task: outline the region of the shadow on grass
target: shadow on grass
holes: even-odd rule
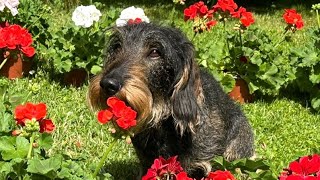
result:
[[[115,180],[136,180],[139,175],[140,171],[140,167],[139,162],[135,161],[110,161],[112,162],[107,162],[103,169],[103,173],[104,172],[111,174]]]
[[[275,96],[270,96],[259,94],[255,94],[255,101],[259,101],[260,100],[267,103],[272,103],[277,99],[286,99],[294,101],[294,102],[299,104],[303,107],[308,108],[309,111],[313,114],[319,114],[319,112],[313,109],[311,103],[311,99],[310,94],[307,92],[302,92],[294,85],[292,84],[285,88],[280,90],[279,94]]]

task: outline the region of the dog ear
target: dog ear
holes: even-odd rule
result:
[[[184,43],[182,50],[183,54],[181,54],[182,59],[179,60],[181,64],[177,63],[177,68],[178,68],[175,82],[173,88],[173,92],[171,97],[172,113],[173,117],[175,121],[176,129],[180,132],[181,136],[186,130],[193,132],[195,127],[199,122],[198,116],[200,112],[200,107],[202,100],[202,91],[199,72],[199,68],[194,59],[194,49],[191,43]]]

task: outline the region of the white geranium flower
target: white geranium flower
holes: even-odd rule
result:
[[[3,11],[6,6],[9,10],[10,10],[12,15],[14,16],[18,14],[17,6],[19,5],[19,0],[0,0],[0,11]]]
[[[133,21],[137,19],[138,17],[142,22],[146,22],[149,23],[149,19],[145,14],[143,10],[144,9],[138,8],[134,8],[136,7],[132,6],[125,9],[121,12],[120,16],[116,21],[116,25],[119,26],[123,26],[127,25],[127,24],[129,20],[133,20]]]
[[[102,16],[101,12],[93,5],[89,5],[91,6],[87,6],[87,10],[91,13],[90,14],[92,20],[97,22],[100,18],[100,16]]]
[[[95,21],[97,22],[99,19],[101,15],[101,12],[93,5],[89,5],[91,6],[78,6],[75,10],[72,15],[72,19],[76,26],[79,26],[87,28],[93,25],[94,20]]]
[[[1,0],[0,1],[0,11],[4,11],[5,5],[3,1]]]

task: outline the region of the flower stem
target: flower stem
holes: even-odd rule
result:
[[[241,50],[241,52],[243,47],[242,34],[241,36],[242,32],[241,34],[241,29],[239,29],[239,36],[240,40]]]
[[[96,177],[104,163],[108,156],[108,155],[111,151],[113,147],[117,142],[117,139],[116,138],[114,139],[113,140],[105,152],[99,163],[94,172],[93,177],[93,178],[97,178]]]
[[[2,68],[7,61],[9,59],[5,58],[0,65],[0,69],[2,69]]]
[[[316,14],[317,18],[318,27],[320,30],[320,19],[318,10],[316,10]]]
[[[33,148],[33,144],[35,139],[35,133],[33,132],[30,138],[30,142],[29,149],[27,157],[27,159],[31,159],[32,152]]]
[[[229,43],[227,35],[226,27],[226,23],[225,20],[223,20],[224,32],[226,39],[226,41],[227,49],[230,56],[230,50]]]

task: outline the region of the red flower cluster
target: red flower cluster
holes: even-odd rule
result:
[[[40,127],[39,131],[40,133],[47,132],[45,133],[50,133],[54,130],[55,126],[52,121],[53,120],[48,119],[44,119],[46,115],[46,104],[42,103],[37,104],[27,103],[24,105],[18,105],[15,109],[15,119],[17,124],[23,127],[24,125],[25,127],[26,122],[31,120],[35,120],[39,123]]]
[[[279,180],[320,180],[320,156],[317,154],[315,154],[311,156],[306,156],[302,157],[297,160],[292,162],[289,164],[289,168],[285,169],[284,170],[281,174],[279,178]]]
[[[245,8],[241,7],[237,10],[238,6],[233,0],[218,0],[216,4],[210,9],[205,5],[203,1],[200,1],[190,6],[184,10],[184,19],[185,21],[190,20],[194,22],[194,26],[193,27],[195,32],[202,32],[205,30],[209,30],[218,23],[217,22],[217,21],[213,19],[214,14],[212,13],[216,12],[220,14],[220,19],[223,19],[232,16],[232,17],[240,19],[243,28],[250,26],[254,21],[253,15],[251,12],[247,12]]]
[[[213,10],[216,12],[216,11],[220,11],[224,12],[229,11],[229,13],[231,13],[235,11],[238,7],[238,5],[232,0],[218,0],[216,5],[213,6]]]
[[[203,1],[199,1],[199,2],[189,6],[189,7],[184,10],[184,19],[185,21],[190,20],[194,21],[195,24],[194,29],[195,32],[201,32],[205,30],[210,30],[211,28],[212,27],[216,25],[217,21],[215,20],[213,20],[213,10],[209,10],[207,6],[205,5]]]
[[[149,168],[146,175],[142,177],[142,180],[153,180],[162,179],[181,180],[192,180],[192,179],[187,177],[187,173],[183,172],[183,168],[181,166],[179,161],[177,161],[177,156],[173,156],[175,157],[171,157],[167,160],[166,160],[162,157],[157,158],[159,159],[155,159],[153,164],[150,169]]]
[[[297,29],[302,29],[304,25],[304,24],[301,14],[297,13],[295,9],[285,9],[285,14],[284,12],[283,17],[285,21],[288,25],[287,29],[291,29],[291,27],[294,32]]]
[[[31,45],[33,41],[31,35],[27,30],[16,24],[10,25],[6,24],[8,25],[0,28],[0,48],[6,48],[9,50],[18,50],[24,53],[27,57],[31,57],[35,54],[35,50]]]
[[[123,129],[126,130],[136,125],[137,121],[135,120],[137,115],[136,111],[132,110],[132,108],[127,106],[124,102],[115,97],[111,97],[107,99],[107,104],[109,107],[108,109],[99,111],[98,114],[98,121],[103,124],[107,123],[108,122],[113,118],[117,119],[115,120],[118,126]]]
[[[204,179],[206,180],[236,180],[234,176],[228,171],[224,171],[218,170],[214,172],[210,172],[210,173],[207,178]]]
[[[244,7],[240,7],[238,10],[230,13],[232,17],[237,18],[239,18],[242,25],[246,27],[250,26],[253,22],[254,24],[254,19],[252,14],[251,12],[247,12],[245,8]]]
[[[181,166],[179,161],[177,161],[177,156],[173,156],[175,157],[171,157],[167,160],[166,160],[162,157],[157,158],[159,159],[155,159],[153,165],[148,170],[146,175],[142,177],[142,180],[156,180],[160,179],[179,180],[193,180],[192,178],[188,177],[187,173],[185,172]],[[209,176],[201,179],[202,180],[235,180],[235,179],[232,174],[228,171],[223,171],[217,170],[219,171],[212,172],[208,175]]]

